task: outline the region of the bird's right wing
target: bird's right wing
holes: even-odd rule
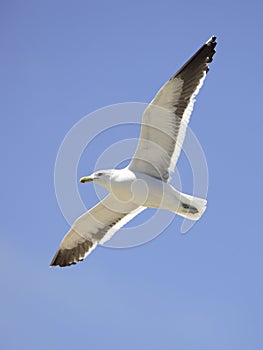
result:
[[[199,91],[209,70],[208,63],[212,61],[213,56],[215,53],[216,37],[213,35],[187,62],[158,92],[143,114],[140,138],[137,149],[130,163],[129,168],[133,171],[141,172],[160,179],[164,181],[168,180],[170,172],[174,170],[177,161],[181,151],[185,136],[188,123],[194,106],[195,98]]]
[[[54,266],[58,265],[62,267],[71,265],[82,260],[95,248],[98,243],[103,243],[110,239],[114,233],[146,208],[130,202],[119,202],[111,193],[108,196],[87,212],[85,213],[76,220],[69,231],[65,236],[60,245],[58,250],[49,266]]]

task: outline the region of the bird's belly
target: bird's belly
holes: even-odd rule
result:
[[[128,182],[114,182],[111,184],[110,191],[118,200],[128,202],[126,201],[131,201],[133,197],[132,190],[132,182],[130,181],[126,181]]]
[[[137,195],[133,197],[138,200],[137,204],[139,202],[144,206],[152,208],[158,208],[172,211],[176,211],[178,207],[180,202],[178,196],[178,192],[170,185],[160,180],[150,177],[146,175],[141,178],[134,186],[135,190],[136,191],[132,191]]]
[[[168,210],[175,211],[179,204],[176,194],[176,192],[170,185],[159,180],[146,175],[144,176],[136,176],[136,178],[132,180],[127,181],[115,182],[111,184],[110,192],[113,193],[116,198],[121,201],[134,203],[139,206],[143,206],[153,208],[159,208]]]
[[[110,190],[118,200],[127,202],[132,202],[140,206],[159,207],[158,203],[162,201],[163,193],[162,186],[155,186],[155,189],[143,179],[134,179],[136,180],[121,182],[117,182],[113,183]]]

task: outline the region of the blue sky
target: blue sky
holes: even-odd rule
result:
[[[2,218],[0,266],[2,283],[0,328],[2,349],[70,349],[74,347],[100,349],[184,349],[189,350],[262,349],[263,284],[262,279],[262,123],[261,109],[262,89],[262,4],[258,1],[243,2],[231,1],[132,1],[28,1],[2,1],[0,7],[1,76],[0,87],[2,99],[0,106],[2,129],[1,146],[2,172],[1,208]],[[140,247],[127,249],[112,249],[100,247],[83,263],[68,269],[49,269],[49,263],[68,226],[58,207],[54,187],[54,166],[57,152],[64,137],[71,127],[84,116],[101,107],[122,102],[148,102],[167,79],[214,33],[218,36],[217,52],[208,77],[198,97],[190,125],[201,143],[206,155],[209,171],[208,209],[203,217],[187,235],[180,234],[181,218],[176,217],[171,225],[159,237]],[[85,175],[92,171],[96,146],[83,155],[77,174]],[[97,203],[93,186],[79,187],[88,207]],[[178,165],[183,177],[188,180],[189,174],[183,156]],[[118,141],[118,131],[106,134],[105,144]],[[125,129],[121,137],[129,137],[129,130]]]

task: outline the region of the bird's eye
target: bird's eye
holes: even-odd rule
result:
[[[97,176],[102,176],[103,174],[104,173],[101,172],[97,173]]]

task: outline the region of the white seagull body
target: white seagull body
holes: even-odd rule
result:
[[[189,60],[160,90],[144,112],[142,119],[142,124],[140,138],[137,149],[128,167],[120,170],[111,169],[99,171],[89,176],[81,178],[80,182],[87,182],[92,181],[105,188],[110,192],[102,201],[78,218],[63,239],[57,252],[50,265],[68,266],[82,260],[95,248],[98,243],[103,243],[111,238],[114,233],[133,218],[148,207],[169,210],[192,220],[199,220],[206,208],[206,200],[181,193],[168,183],[170,174],[174,169],[180,154],[186,131],[196,96],[203,83],[209,69],[208,64],[212,59],[215,53],[216,37],[212,36]]]

